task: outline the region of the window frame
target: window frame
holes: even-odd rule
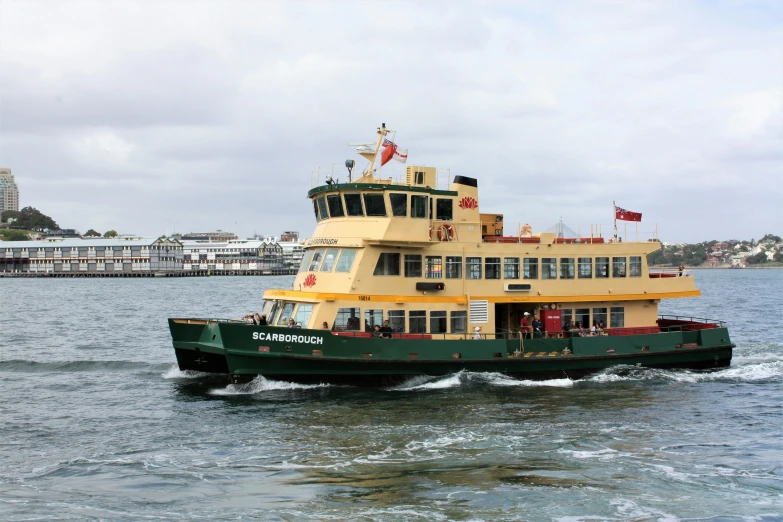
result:
[[[363,198],[361,193],[343,193],[344,206],[347,217],[365,217]],[[358,202],[360,209],[361,213],[356,213],[355,205],[355,201],[349,204],[349,198],[354,199],[355,197]]]
[[[583,279],[592,279],[593,271],[593,259],[590,257],[577,257],[577,274],[578,278]],[[586,266],[589,270],[583,270]]]
[[[544,257],[546,258],[541,258],[541,272],[542,280],[552,280],[557,279],[557,258]]]
[[[404,254],[403,262],[404,272],[404,277],[421,278],[422,276],[422,254]]]
[[[537,280],[539,271],[539,258],[523,258],[523,269],[522,274],[524,280]]]
[[[388,213],[384,196],[383,194],[363,193],[363,197],[366,217],[387,217]],[[382,213],[378,213],[379,211],[377,205],[378,201],[380,201],[382,206]]]
[[[425,270],[424,275],[425,279],[443,279],[443,256],[425,256]]]
[[[484,257],[484,280],[497,280],[501,279],[501,257]]]
[[[393,217],[407,217],[408,213],[408,193],[389,193],[389,199]],[[404,204],[400,207],[399,203],[395,203],[394,199],[399,199],[400,195],[403,198]]]
[[[462,279],[463,277],[462,264],[463,266],[463,260],[462,256],[446,256],[445,263],[445,279]]]
[[[436,198],[436,220],[447,221],[453,221],[453,198]]]
[[[482,258],[474,256],[465,256],[465,269],[466,279],[473,280],[482,280]]]

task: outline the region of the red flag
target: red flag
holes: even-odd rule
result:
[[[406,162],[408,153],[407,150],[399,149],[395,143],[385,138],[383,144],[384,149],[382,153],[381,162],[381,166],[382,166],[392,159],[404,163]]]
[[[618,220],[628,221],[641,222],[642,218],[642,214],[640,213],[632,212],[619,207],[615,206],[615,212],[617,221]]]

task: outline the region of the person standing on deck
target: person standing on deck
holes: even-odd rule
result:
[[[520,332],[524,338],[530,338],[531,329],[528,320],[529,312],[524,312],[524,313],[520,320]]]

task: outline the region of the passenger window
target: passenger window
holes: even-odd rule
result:
[[[405,310],[389,310],[388,313],[388,319],[393,332],[406,332],[405,324]]]
[[[350,308],[339,308],[334,323],[334,330],[341,331],[345,330],[350,331],[361,331],[360,308],[356,307],[352,307]]]
[[[426,256],[426,267],[425,278],[432,279],[441,279],[443,269],[442,260],[442,256]]]
[[[449,221],[453,219],[453,199],[442,199],[438,198],[436,204],[436,219],[440,220]]]
[[[361,194],[344,194],[345,205],[345,209],[348,216],[358,216],[363,217],[364,213],[362,205]]]
[[[293,318],[293,311],[296,303],[286,302],[283,307],[277,325],[288,325],[288,318]]]
[[[392,209],[392,216],[407,217],[407,199],[408,195],[401,193],[390,193],[389,196]]]
[[[612,257],[612,277],[626,277],[626,257]]]
[[[411,195],[411,218],[427,218],[427,196]]]
[[[609,267],[609,257],[597,257],[595,267],[596,271],[595,278],[609,278],[608,266]]]
[[[294,317],[295,322],[299,325],[307,329],[314,305],[312,304],[300,303],[297,308]]]
[[[592,278],[592,258],[584,258],[580,257],[578,260],[578,270],[579,278]]]
[[[462,279],[462,257],[456,256],[446,256],[446,278],[455,279]]]
[[[560,279],[574,279],[575,275],[575,271],[574,258],[560,258]]]
[[[342,217],[345,215],[343,210],[342,201],[339,195],[327,195],[327,200],[329,212],[330,217],[334,218],[337,217]]]
[[[334,270],[336,272],[350,272],[354,260],[357,252],[355,249],[343,249],[340,254],[340,256]]]
[[[430,311],[430,333],[434,334],[439,333],[447,333],[447,311]]]
[[[426,333],[426,311],[422,310],[423,311],[410,311],[409,316],[409,333]]]
[[[383,320],[383,309],[365,309],[365,331],[372,332],[375,325],[382,326]]]
[[[389,275],[396,276],[400,275],[400,253],[381,253],[380,255],[373,274],[375,276],[380,276]]]
[[[557,279],[557,258],[542,258],[542,279]]]
[[[366,211],[366,215],[369,216],[385,217],[387,215],[383,194],[364,194],[364,200]]]
[[[405,277],[422,277],[422,255],[415,255],[407,254],[404,256],[405,268]]]
[[[310,250],[306,251],[301,263],[300,266],[299,272],[308,271],[314,252],[313,250]]]
[[[630,256],[630,277],[640,277],[642,274],[642,258],[639,256]]]
[[[466,257],[466,270],[468,279],[481,279],[482,267],[481,263],[482,259],[481,257]]]

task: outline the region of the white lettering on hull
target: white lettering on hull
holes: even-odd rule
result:
[[[271,341],[280,342],[306,344],[323,344],[324,337],[303,335],[285,334],[258,332],[253,332],[252,336],[253,340]]]

